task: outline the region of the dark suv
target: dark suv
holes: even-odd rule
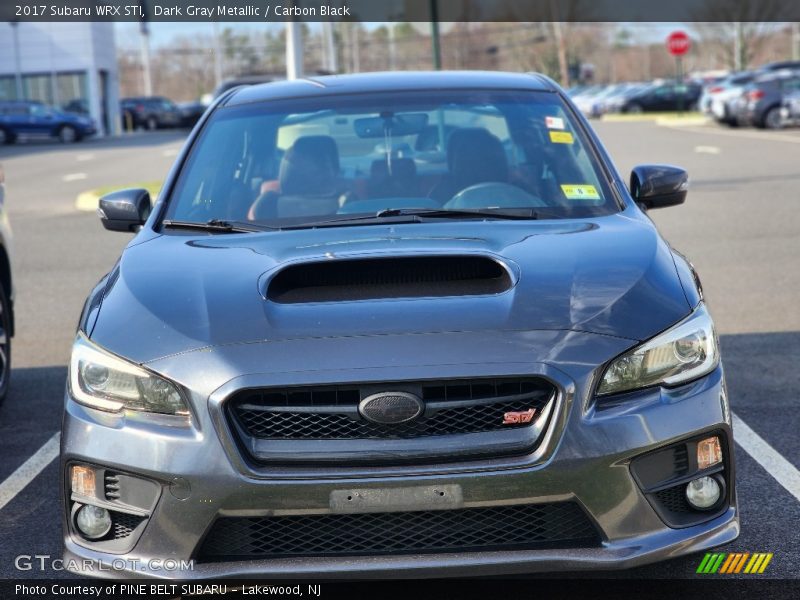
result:
[[[152,97],[138,97],[121,99],[122,126],[126,130],[143,128],[151,131],[161,128],[179,127],[182,123],[183,116],[178,106],[166,97],[154,96]]]
[[[65,143],[75,142],[96,133],[96,127],[94,122],[90,117],[66,112],[39,102],[31,101],[0,102],[0,144],[12,143],[21,137],[32,138],[55,138]]]

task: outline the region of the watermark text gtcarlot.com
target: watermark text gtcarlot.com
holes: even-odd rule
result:
[[[53,558],[49,555],[17,555],[14,561],[15,568],[19,571],[60,571],[67,570],[75,572],[120,571],[194,571],[194,560],[157,559],[140,560],[135,558],[121,559],[114,559],[107,563],[99,563],[89,560],[81,560]]]

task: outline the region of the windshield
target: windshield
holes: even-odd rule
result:
[[[544,91],[454,91],[328,96],[287,101],[268,101],[218,109],[204,128],[180,174],[164,218],[173,221],[204,223],[211,221],[246,222],[274,229],[343,219],[341,215],[375,215],[388,209],[425,209],[438,218],[470,218],[466,211],[525,211],[534,218],[564,218],[603,215],[619,210],[584,136],[557,95]]]

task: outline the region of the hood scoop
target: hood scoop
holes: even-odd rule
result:
[[[462,256],[426,256],[365,258],[310,262],[287,266],[275,274],[268,283],[266,294],[267,299],[280,304],[290,304],[400,298],[468,296],[498,294],[510,289],[514,284],[511,273],[505,265],[490,257],[466,255]]]

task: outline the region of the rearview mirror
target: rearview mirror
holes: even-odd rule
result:
[[[396,113],[398,114],[375,117],[370,117],[355,119],[353,124],[356,135],[360,138],[383,138],[388,134],[394,137],[402,137],[421,133],[428,123],[428,115],[424,113]]]
[[[132,188],[120,190],[106,195],[100,198],[99,203],[98,214],[105,229],[112,231],[135,232],[139,231],[149,216],[151,209],[151,201],[149,192],[145,189]]]
[[[630,192],[635,201],[648,209],[666,207],[681,204],[685,201],[688,189],[688,173],[680,168],[667,165],[639,165],[632,170],[630,182]]]

